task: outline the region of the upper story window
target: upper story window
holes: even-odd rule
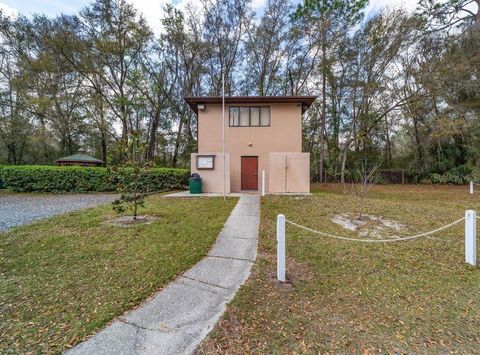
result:
[[[229,107],[229,126],[234,127],[263,127],[270,126],[270,107],[266,106],[258,107],[254,107],[243,106],[239,107]]]

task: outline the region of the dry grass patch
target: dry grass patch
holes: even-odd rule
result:
[[[259,246],[260,253],[251,277],[228,307],[225,317],[199,349],[199,353],[248,352],[285,353],[299,352],[322,353],[361,353],[365,352],[396,353],[476,353],[480,347],[480,269],[464,264],[463,223],[428,238],[408,242],[368,244],[327,239],[287,225],[287,272],[292,273],[292,287],[287,287],[271,281],[275,271],[275,216],[281,212],[293,221],[325,232],[353,237],[359,236],[332,222],[331,217],[340,213],[355,213],[355,204],[351,196],[343,194],[341,185],[315,187],[316,195],[299,199],[283,196],[272,196],[262,199],[262,227]],[[396,221],[406,227],[397,234],[407,235],[434,229],[462,217],[466,209],[480,210],[480,194],[471,196],[466,187],[433,186],[376,186],[366,200],[364,212]]]

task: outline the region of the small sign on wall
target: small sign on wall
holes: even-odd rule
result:
[[[196,158],[196,165],[197,169],[201,170],[204,169],[214,169],[214,159],[215,155],[197,155]]]

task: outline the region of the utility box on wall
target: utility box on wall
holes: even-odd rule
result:
[[[310,153],[270,153],[269,166],[269,193],[310,193],[310,178],[309,174],[310,170]]]

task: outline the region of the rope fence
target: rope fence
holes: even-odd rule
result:
[[[285,222],[294,226],[301,229],[320,235],[327,237],[341,240],[361,242],[372,243],[382,243],[404,241],[411,240],[419,238],[428,236],[449,228],[465,220],[465,216],[455,221],[446,225],[431,231],[405,237],[395,236],[385,237],[389,239],[364,239],[339,236],[315,230],[296,223],[285,218]]]
[[[476,224],[477,216],[475,211],[467,210],[465,216],[448,224],[430,231],[408,236],[391,236],[380,239],[366,239],[341,236],[336,235],[316,230],[302,225],[285,218],[283,214],[277,215],[277,228],[276,232],[277,238],[277,279],[282,282],[286,282],[286,248],[285,244],[286,234],[285,224],[287,223],[297,228],[325,237],[345,241],[372,243],[384,243],[408,241],[432,235],[452,227],[465,220],[465,262],[474,266],[476,265]]]

